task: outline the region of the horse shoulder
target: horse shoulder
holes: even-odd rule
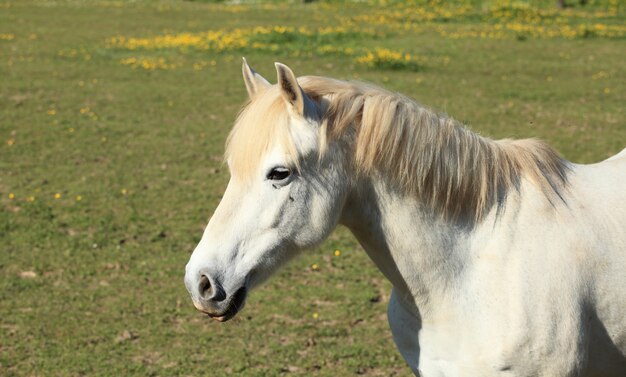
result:
[[[518,207],[514,207],[500,244],[499,252],[509,253],[512,258],[507,264],[518,267],[508,268],[509,283],[518,288],[511,289],[509,299],[518,305],[517,313],[510,318],[509,324],[522,329],[519,337],[511,336],[507,354],[522,355],[525,345],[532,344],[535,352],[557,350],[554,373],[559,370],[587,371],[592,375],[597,372],[603,375],[626,375],[626,292],[622,289],[626,283],[626,171],[626,158],[617,158],[590,165],[573,165],[567,186],[563,192],[563,202],[543,202],[539,193],[526,186]],[[501,285],[508,285],[505,279],[497,282]]]
[[[592,243],[586,263],[586,269],[593,277],[590,287],[593,292],[587,326],[589,334],[590,353],[589,368],[598,371],[599,375],[616,376],[626,376],[626,309],[626,271],[626,149],[617,155],[596,164],[586,165],[578,165],[571,180],[578,194],[577,199],[583,204],[577,216],[587,224],[588,238]]]

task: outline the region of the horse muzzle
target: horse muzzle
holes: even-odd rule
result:
[[[238,312],[242,310],[245,304],[245,299],[247,294],[247,290],[245,287],[241,287],[229,298],[227,298],[226,302],[218,305],[213,305],[210,301],[208,306],[202,301],[198,302],[194,300],[194,306],[200,311],[206,314],[213,319],[220,322],[225,322],[233,318]]]
[[[211,278],[209,274],[203,273],[196,279],[185,276],[185,284],[191,296],[194,305],[196,309],[206,314],[213,319],[221,322],[225,322],[231,319],[244,307],[247,294],[247,289],[245,285],[235,290],[233,294],[228,294],[227,292],[217,280]]]

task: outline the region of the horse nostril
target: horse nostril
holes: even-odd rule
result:
[[[201,297],[206,300],[210,299],[213,293],[213,289],[210,282],[209,278],[205,275],[202,275],[199,282],[199,292]]]

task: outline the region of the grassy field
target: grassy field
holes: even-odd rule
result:
[[[468,124],[473,130],[494,137],[538,137],[547,140],[567,158],[583,164],[601,160],[626,147],[626,9],[617,2],[589,1],[588,6],[557,10],[552,1],[535,8],[519,2],[444,2],[404,4],[299,4],[231,5],[178,1],[0,1],[0,376],[223,376],[227,375],[408,376],[409,372],[395,348],[385,318],[390,287],[345,229],[338,229],[327,242],[297,259],[251,295],[244,311],[231,322],[219,325],[194,310],[183,284],[184,267],[226,185],[229,173],[222,163],[223,144],[236,113],[246,98],[240,67],[243,54],[262,75],[274,79],[273,61],[287,63],[299,75],[320,75],[369,81],[409,95]]]

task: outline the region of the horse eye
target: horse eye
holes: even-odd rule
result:
[[[270,170],[270,171],[267,175],[267,180],[281,181],[287,178],[290,174],[290,170],[285,168],[277,167],[279,168],[274,168]]]

